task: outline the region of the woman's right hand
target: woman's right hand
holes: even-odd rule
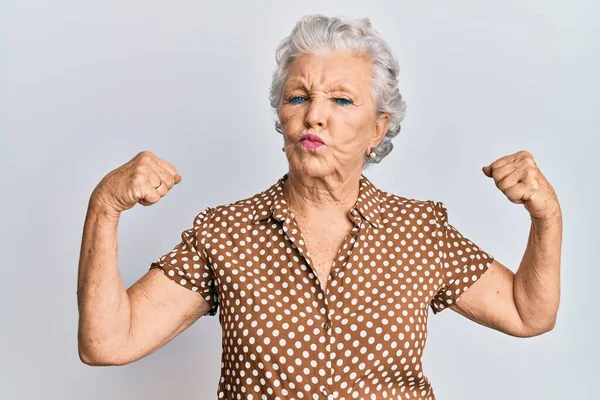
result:
[[[106,213],[118,217],[120,213],[131,208],[137,203],[148,206],[158,202],[176,184],[180,182],[182,178],[177,172],[173,165],[157,156],[150,151],[142,151],[126,163],[110,172],[101,180],[92,193],[91,200],[95,206],[99,206]]]

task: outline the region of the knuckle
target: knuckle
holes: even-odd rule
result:
[[[142,175],[142,176],[146,174],[148,172],[149,168],[147,164],[143,163],[137,163],[134,168],[134,172],[136,176]]]
[[[527,150],[522,150],[517,153],[522,156],[523,156],[528,158],[532,156],[531,155]]]
[[[156,203],[156,202],[161,198],[154,195],[149,195],[145,197],[144,201],[147,205],[151,205]]]
[[[132,183],[137,186],[140,186],[146,183],[146,179],[144,174],[140,173],[135,173],[132,179]]]
[[[154,154],[150,151],[147,150],[143,151],[138,154],[138,158],[142,161],[144,161],[146,162],[154,158]]]

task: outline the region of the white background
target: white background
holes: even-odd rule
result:
[[[77,353],[77,321],[76,280],[82,229],[90,193],[102,177],[143,150],[150,150],[176,165],[184,180],[154,207],[137,206],[122,215],[119,230],[119,265],[127,288],[146,272],[151,262],[171,249],[202,208],[241,200],[265,189],[288,170],[280,135],[275,131],[268,98],[275,48],[302,15],[314,13],[368,18],[393,48],[401,66],[400,89],[407,104],[407,114],[391,155],[365,173],[377,187],[402,196],[443,201],[449,211],[449,222],[502,263],[516,272],[526,247],[530,221],[524,206],[511,203],[481,171],[482,166],[520,150],[529,150],[559,195],[564,217],[561,305],[556,329],[545,335],[521,340],[478,325],[450,310],[431,317],[423,367],[439,399],[591,399],[597,383],[600,317],[598,311],[598,164],[600,12],[597,1],[432,1],[269,1],[105,1],[101,2],[4,0],[0,5],[0,242],[2,257],[0,399],[216,399],[221,353],[219,317],[204,317],[156,353],[125,367],[90,367],[80,362]]]

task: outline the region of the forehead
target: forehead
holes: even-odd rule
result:
[[[348,52],[335,51],[322,54],[307,54],[299,57],[289,66],[285,88],[302,87],[328,89],[345,89],[351,91],[361,91],[368,90],[372,69],[371,63],[367,58]]]

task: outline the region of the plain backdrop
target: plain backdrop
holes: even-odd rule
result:
[[[288,170],[280,134],[275,131],[268,96],[276,46],[303,15],[315,13],[368,18],[392,47],[401,66],[400,89],[408,108],[392,154],[365,173],[379,188],[410,198],[442,200],[448,209],[450,223],[509,268],[516,272],[526,247],[531,219],[522,205],[513,204],[480,169],[505,155],[528,149],[558,194],[564,215],[561,306],[555,330],[541,336],[521,340],[487,328],[448,310],[436,316],[430,311],[429,334],[422,365],[439,399],[592,399],[597,385],[600,317],[598,311],[598,163],[600,12],[597,1],[431,1],[271,1],[105,1],[101,2],[4,0],[0,5],[0,242],[2,257],[0,399],[214,399],[220,373],[221,331],[217,316],[202,318],[156,353],[124,367],[89,367],[78,360],[76,279],[82,230],[90,193],[104,175],[146,149],[175,164],[184,180],[154,207],[137,206],[122,215],[119,230],[119,264],[126,288],[146,273],[151,262],[172,249],[200,209],[242,199],[266,189]]]

